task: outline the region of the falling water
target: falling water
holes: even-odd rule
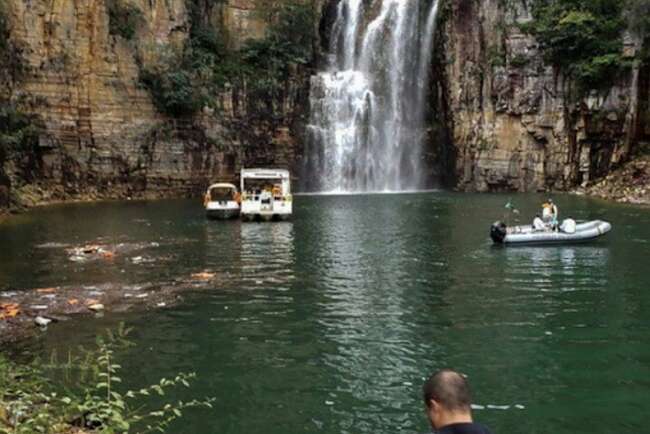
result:
[[[311,190],[340,192],[395,191],[423,188],[421,162],[424,137],[425,106],[437,11],[439,0],[433,0],[429,5],[421,0],[374,0],[370,5],[362,0],[340,0],[337,9],[337,16],[331,31],[330,61],[327,69],[311,79],[311,117],[306,164],[306,177],[316,181]]]

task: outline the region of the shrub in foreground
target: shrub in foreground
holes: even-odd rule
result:
[[[115,333],[109,332],[104,336],[98,337],[94,348],[90,350],[80,350],[78,355],[69,355],[65,364],[58,363],[54,354],[49,364],[35,362],[29,365],[18,365],[0,356],[0,434],[93,432],[102,433],[136,433],[165,432],[171,422],[182,416],[185,409],[200,407],[212,408],[213,398],[199,400],[167,402],[153,408],[148,401],[151,396],[164,397],[167,390],[178,387],[190,387],[190,383],[196,376],[192,373],[181,373],[172,379],[163,378],[156,384],[137,390],[124,390],[119,374],[121,367],[116,361],[116,352],[132,345],[126,338],[129,331],[122,324]],[[59,377],[67,387],[57,387],[47,378]]]

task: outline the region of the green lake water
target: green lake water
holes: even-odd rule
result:
[[[573,196],[556,196],[561,214],[579,219],[607,219],[615,228],[604,240],[577,246],[494,248],[488,236],[490,222],[502,217],[508,195],[417,194],[350,196],[296,196],[293,222],[267,224],[205,221],[199,200],[64,205],[37,209],[0,224],[0,292],[50,286],[167,283],[203,270],[217,273],[220,282],[211,290],[187,294],[177,307],[141,313],[108,313],[103,319],[77,318],[51,325],[48,331],[25,345],[30,352],[39,354],[91,342],[96,333],[123,320],[136,328],[132,338],[139,346],[123,355],[124,383],[133,389],[181,371],[195,371],[199,377],[191,395],[217,397],[214,410],[196,410],[174,426],[171,433],[252,433],[287,434],[314,433],[422,433],[428,430],[419,393],[424,377],[437,368],[452,367],[467,374],[475,394],[475,418],[489,426],[494,433],[643,433],[650,413],[650,209],[612,204]],[[137,251],[116,257],[113,262],[70,262],[63,246],[96,242],[141,246]],[[523,217],[532,216],[545,197],[535,195],[512,196]]]

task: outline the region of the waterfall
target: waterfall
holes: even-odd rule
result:
[[[425,110],[436,18],[439,0],[432,0],[428,6],[424,0],[374,0],[370,2],[362,0],[340,0],[336,10],[337,15],[331,30],[328,68],[312,78],[310,99],[311,113],[306,150],[305,177],[316,181],[307,189],[320,191],[343,192],[398,191],[423,188],[421,161],[425,132]]]

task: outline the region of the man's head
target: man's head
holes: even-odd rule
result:
[[[553,204],[553,200],[550,198],[546,201],[550,204]]]
[[[428,417],[433,428],[437,430],[447,425],[454,423],[466,423],[472,421],[471,412],[471,396],[468,383],[462,375],[452,370],[445,369],[437,372],[428,379],[423,386],[423,397],[425,404]]]

